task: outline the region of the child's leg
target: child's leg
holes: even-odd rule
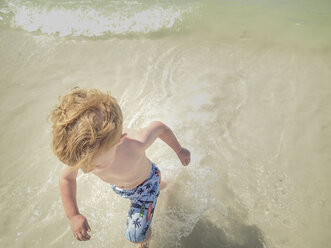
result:
[[[160,184],[160,190],[163,190],[167,185],[167,181],[163,179],[162,180]]]
[[[148,231],[148,235],[146,239],[140,243],[138,247],[141,248],[147,248],[149,247],[149,243],[151,236],[152,232],[152,228],[150,227]]]
[[[162,179],[161,174],[161,172],[160,171],[156,171],[157,176],[158,174],[159,180],[159,184],[160,190],[164,189],[166,186],[167,185],[167,181]]]
[[[130,199],[131,203],[130,209],[128,213],[127,223],[125,231],[125,237],[130,241],[137,244],[141,247],[148,246],[148,242],[151,236],[151,225],[155,207],[157,202],[158,197],[160,192],[161,174],[158,168],[154,164],[152,168],[153,174],[142,184],[137,187],[134,191],[134,193]],[[162,185],[166,185],[165,181]]]

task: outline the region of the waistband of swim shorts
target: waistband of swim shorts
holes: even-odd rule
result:
[[[134,188],[129,190],[127,190],[120,188],[113,184],[110,184],[112,188],[118,191],[119,191],[127,193],[133,193],[138,187],[142,185],[146,182],[151,179],[158,169],[155,163],[151,162],[152,166],[149,176],[147,179]]]

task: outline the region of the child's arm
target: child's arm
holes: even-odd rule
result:
[[[62,201],[67,218],[68,217],[71,228],[76,239],[81,241],[90,239],[90,237],[86,232],[91,230],[86,219],[84,216],[80,214],[78,208],[76,200],[76,178],[79,170],[74,170],[67,166],[65,166],[62,171],[60,177],[59,183]]]
[[[153,144],[153,143],[158,137],[171,147],[176,153],[179,158],[181,162],[184,166],[188,165],[190,161],[190,152],[186,149],[181,146],[176,137],[170,128],[163,123],[159,121],[155,121],[150,123],[147,127],[142,130],[141,136],[141,140],[143,147],[145,150],[150,146]]]

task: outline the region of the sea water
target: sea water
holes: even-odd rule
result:
[[[92,230],[90,242],[75,241],[64,213],[58,187],[59,172],[63,166],[51,152],[51,125],[47,118],[61,94],[68,92],[72,87],[95,87],[112,93],[123,109],[124,126],[134,128],[143,127],[153,120],[161,120],[172,128],[182,145],[191,151],[192,159],[189,167],[183,167],[172,150],[159,139],[147,152],[148,157],[158,165],[169,185],[160,195],[153,220],[153,233],[151,247],[213,247],[242,248],[271,247],[288,248],[305,247],[324,248],[330,246],[330,223],[331,101],[331,4],[329,0],[217,0],[213,1],[191,0],[171,1],[141,0],[119,1],[91,0],[60,0],[52,1],[0,0],[0,108],[1,112],[0,171],[0,247],[134,247],[123,236],[129,203],[112,192],[110,186],[93,175],[79,173],[77,181],[77,200],[80,211],[88,220]]]

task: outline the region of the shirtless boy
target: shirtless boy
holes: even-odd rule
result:
[[[85,174],[91,172],[110,185],[115,192],[125,198],[129,198],[131,203],[126,224],[125,237],[130,241],[137,244],[141,247],[147,247],[151,232],[151,225],[153,214],[160,188],[164,187],[165,181],[161,181],[161,176],[159,168],[147,158],[145,154],[146,149],[151,146],[156,139],[160,138],[173,149],[184,166],[188,165],[190,161],[190,152],[181,146],[170,128],[159,121],[151,122],[147,127],[137,130],[128,130],[124,133],[122,129],[122,115],[121,110],[115,99],[108,93],[103,93],[96,89],[89,90],[74,88],[70,93],[60,98],[60,104],[52,111],[53,133],[52,149],[54,153],[65,165],[61,173],[59,183],[63,205],[73,233],[76,239],[82,241],[90,240],[90,236],[87,232],[91,231],[86,218],[79,212],[76,200],[76,177],[80,168]]]

